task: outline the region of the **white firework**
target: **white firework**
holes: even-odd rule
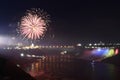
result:
[[[22,17],[20,24],[20,29],[21,35],[22,35],[26,38],[34,40],[33,39],[35,40],[38,39],[43,36],[43,35],[47,29],[46,27],[47,27],[49,20],[48,21],[48,16],[43,15],[43,11],[41,14],[38,10],[34,9],[36,10],[28,11],[28,12],[26,16]]]

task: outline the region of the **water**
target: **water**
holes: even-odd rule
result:
[[[79,79],[86,80],[118,80],[120,79],[118,73],[119,75],[119,68],[114,66],[115,65],[109,64],[108,64],[97,62],[98,63],[94,62],[95,63],[87,61],[86,61],[79,59],[74,60],[76,59],[73,60],[69,62],[43,62],[40,60],[36,62],[31,63],[28,67],[26,67],[25,71],[29,73],[32,76],[39,80],[42,79],[60,80],[81,80]]]
[[[119,73],[120,75],[120,68],[115,66],[111,64],[107,64],[99,62],[85,60],[78,58],[75,56],[71,54],[66,54],[62,55],[58,53],[60,52],[52,52],[46,51],[49,53],[44,53],[43,55],[41,51],[8,51],[9,52],[5,52],[5,57],[9,57],[10,60],[16,64],[16,66],[20,67],[22,69],[29,74],[38,80],[120,80]],[[46,58],[34,58],[24,57],[20,57],[20,53],[27,53],[25,54],[32,53],[30,54],[34,53],[34,54],[43,56]],[[38,53],[40,54],[37,54]],[[8,55],[9,53],[9,56]]]

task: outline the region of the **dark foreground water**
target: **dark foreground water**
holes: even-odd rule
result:
[[[56,54],[56,51],[55,54],[45,54],[41,56],[43,56],[46,58],[36,58],[20,57],[20,53],[23,52],[27,54],[29,53],[31,52],[29,50],[28,53],[25,52],[27,51],[10,51],[6,52],[4,51],[1,56],[6,58],[7,56],[7,60],[5,62],[0,59],[0,80],[35,80],[27,77],[31,77],[28,75],[29,74],[33,77],[37,80],[120,80],[120,67],[116,66],[112,65],[114,64],[110,64],[99,62],[93,62],[77,58],[73,55],[66,55]],[[12,62],[16,65],[13,67],[13,65],[12,67],[10,62]],[[23,73],[20,69],[24,70],[26,73]],[[14,79],[13,79],[9,76],[13,76],[16,78]],[[2,77],[3,75],[6,76],[7,74],[7,77]],[[36,53],[41,53],[41,51],[39,52],[37,51]],[[34,50],[33,53],[35,53],[36,52]],[[19,69],[16,68],[15,67],[15,66],[19,68]],[[3,55],[4,52],[4,57]],[[39,54],[35,54],[37,55]]]
[[[24,70],[32,76],[36,78],[38,80],[48,80],[46,79],[51,80],[120,80],[119,73],[120,75],[120,71],[119,67],[115,67],[115,66],[111,64],[99,63],[101,62],[92,63],[88,61],[80,60],[82,59],[76,59],[78,60],[74,60],[70,62],[56,62],[58,63],[54,62],[50,63],[51,62],[43,63],[45,62],[40,63],[38,60],[38,62],[34,62],[29,65],[28,67],[24,68]]]

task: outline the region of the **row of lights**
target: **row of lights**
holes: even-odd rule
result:
[[[17,46],[13,48],[12,47],[2,48],[5,49],[9,49],[7,50],[14,49],[25,49],[23,50],[30,49],[35,49],[48,48],[74,48],[74,46],[31,46],[21,47]]]
[[[99,47],[89,46],[91,47],[87,46],[89,47],[85,46],[85,48],[104,48],[102,49],[106,48],[104,49],[109,48],[116,48],[114,47]]]
[[[108,46],[109,45],[104,43],[100,43],[96,44],[98,43],[93,44],[89,43],[91,44],[87,44],[89,45],[84,47],[87,48],[102,48],[98,46],[106,46],[104,45]],[[80,47],[83,45],[79,43],[78,42],[77,46]],[[101,47],[104,48],[116,48],[113,46],[111,47]],[[117,43],[116,46],[120,45],[120,44]],[[113,45],[114,45],[114,44],[113,43]]]
[[[74,48],[74,46],[27,46],[25,47],[20,48],[23,49],[35,49],[48,48]]]
[[[23,57],[36,58],[40,58],[45,59],[45,56],[32,55],[28,54],[21,53],[20,56]],[[67,51],[64,51],[60,52],[61,55],[63,55],[67,53]]]
[[[96,44],[98,43],[92,44],[90,42],[89,46],[93,46],[92,45],[96,46],[99,45],[97,46],[102,45],[104,46],[106,44],[102,43],[100,43]]]
[[[21,52],[20,56],[23,57],[36,58],[40,58],[45,59],[45,56],[32,55],[28,54],[24,55],[26,54],[22,53]]]
[[[114,44],[110,43],[109,44],[101,43],[96,43],[92,44],[90,43],[87,45],[92,46],[94,45],[95,46],[99,45],[97,46],[103,45],[101,46],[108,45],[113,45],[120,46],[120,43],[115,43],[117,44],[113,43]],[[82,46],[82,44],[78,43],[77,46]]]

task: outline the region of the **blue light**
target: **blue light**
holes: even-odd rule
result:
[[[106,54],[106,52],[107,54],[109,50],[105,49],[98,48],[98,49],[93,50],[92,53],[93,55],[102,56]]]
[[[98,48],[97,51],[101,51],[101,48]]]
[[[106,56],[108,54],[109,50],[110,49],[106,49],[104,52],[103,56]]]

